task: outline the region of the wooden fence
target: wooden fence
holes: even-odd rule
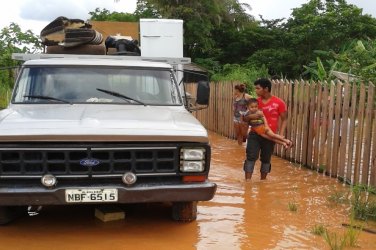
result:
[[[275,154],[281,157],[341,180],[349,184],[361,184],[376,186],[376,131],[375,88],[373,84],[366,85],[362,84],[353,86],[348,83],[291,81],[273,81],[272,93],[286,101],[288,108],[288,123],[285,137],[293,140],[295,147],[285,151],[279,144],[275,148]],[[210,83],[211,91],[209,108],[192,113],[207,129],[227,137],[235,139],[232,118],[232,101],[235,82]],[[195,84],[189,84],[187,91],[195,95]]]

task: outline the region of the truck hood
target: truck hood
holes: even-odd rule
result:
[[[13,141],[169,141],[208,142],[208,137],[205,129],[183,106],[154,106],[132,105],[92,104],[74,104],[38,105],[34,104],[22,105],[16,104],[0,112],[0,142]]]

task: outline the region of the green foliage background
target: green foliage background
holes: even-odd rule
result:
[[[23,32],[18,25],[14,23],[10,23],[9,27],[3,28],[0,32],[0,108],[5,108],[9,100],[11,91],[12,90],[15,78],[15,69],[20,65],[19,61],[12,60],[11,56],[13,52],[14,53],[33,53],[40,52],[42,48],[38,37],[29,30]]]
[[[266,20],[262,18],[258,21],[246,11],[253,7],[235,0],[202,0],[198,1],[138,0],[136,9],[134,13],[111,12],[105,9],[96,9],[90,13],[91,20],[106,21],[119,21],[136,22],[141,18],[167,18],[184,20],[184,56],[191,57],[192,61],[206,68],[214,81],[238,81],[247,83],[248,89],[252,95],[252,82],[259,77],[269,77],[275,75],[288,79],[298,79],[329,80],[334,79],[333,71],[339,71],[356,75],[358,80],[367,83],[376,81],[376,20],[373,16],[363,14],[362,9],[343,0],[312,0],[294,9],[289,18],[285,19]],[[24,52],[33,53],[42,51],[38,36],[29,31],[22,31],[17,24],[12,23],[0,31],[0,91],[11,89],[15,77],[9,67],[15,67],[19,64],[11,59],[11,54],[15,52]],[[2,96],[1,103],[6,98]]]

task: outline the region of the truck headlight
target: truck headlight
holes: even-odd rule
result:
[[[182,166],[181,164],[180,170],[183,172],[200,172],[204,171],[204,165],[202,161],[183,161]]]
[[[183,160],[204,160],[205,156],[205,149],[203,148],[185,148],[181,149],[181,156]]]
[[[181,151],[180,160],[181,158],[180,165],[180,170],[183,172],[203,172],[205,169],[205,149],[203,148],[182,148]]]

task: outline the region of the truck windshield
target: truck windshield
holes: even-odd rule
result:
[[[53,103],[57,104],[72,103],[113,103],[139,105],[181,105],[181,98],[179,95],[178,88],[171,71],[167,69],[153,69],[109,67],[66,67],[68,66],[48,67],[34,67],[24,68],[20,76],[13,95],[12,103]]]

